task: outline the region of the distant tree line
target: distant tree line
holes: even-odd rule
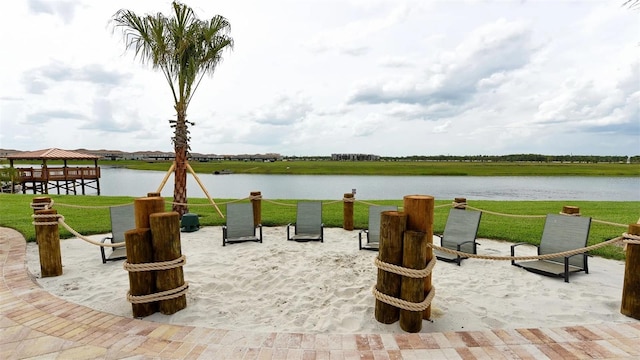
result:
[[[416,155],[404,157],[384,157],[383,160],[393,161],[394,160],[425,161],[450,161],[459,162],[463,161],[478,162],[530,162],[549,163],[553,162],[572,163],[624,163],[628,162],[635,163],[640,163],[640,155],[632,156],[607,156],[585,155],[553,155],[531,154],[510,154],[508,155],[482,155],[462,156],[440,155],[431,156],[421,155]]]
[[[380,156],[379,161],[423,161],[446,162],[527,162],[550,163],[629,163],[640,163],[640,155],[630,156],[621,156],[573,155],[553,155],[531,154],[511,154],[509,155],[466,155],[462,156],[446,155],[415,155],[400,157],[390,157]],[[283,156],[282,160],[304,160],[308,161],[335,160],[328,156]],[[359,161],[355,159],[352,161]]]

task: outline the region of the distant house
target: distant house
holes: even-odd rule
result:
[[[380,156],[379,155],[367,154],[353,154],[347,153],[349,154],[331,154],[331,160],[336,161],[376,161],[380,160]]]

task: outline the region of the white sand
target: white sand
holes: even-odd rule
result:
[[[402,333],[398,323],[386,325],[377,322],[374,317],[375,300],[370,289],[376,281],[377,271],[372,262],[377,253],[358,249],[358,232],[334,228],[325,229],[325,243],[286,241],[286,227],[264,228],[264,243],[244,243],[222,246],[222,232],[220,227],[206,227],[194,233],[181,233],[182,251],[187,257],[184,275],[190,286],[187,298],[187,308],[169,316],[157,313],[144,319],[153,321],[225,329],[266,332],[351,333]],[[531,273],[505,262],[465,259],[461,266],[440,261],[435,267],[432,280],[437,292],[432,306],[433,322],[424,321],[422,332],[565,326],[606,322],[624,322],[634,320],[619,313],[624,273],[624,262],[593,257],[589,259],[590,274],[573,274],[569,282]],[[28,267],[43,288],[65,300],[117,315],[131,317],[131,306],[125,298],[129,286],[127,273],[122,269],[122,260],[102,265],[98,247],[78,239],[62,240],[63,276],[41,279],[37,245],[31,242],[27,247]],[[480,239],[480,254],[509,255],[509,243]],[[518,255],[535,254],[535,247],[521,245]]]

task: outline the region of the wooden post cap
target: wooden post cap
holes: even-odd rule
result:
[[[579,207],[573,206],[563,206],[562,211],[563,214],[574,215],[580,214],[580,210]]]
[[[640,224],[629,224],[627,233],[633,235],[640,235]]]

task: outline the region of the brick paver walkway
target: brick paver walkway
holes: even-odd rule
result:
[[[616,359],[640,359],[640,322],[630,319],[628,323],[612,323],[554,328],[526,329],[501,329],[482,331],[407,334],[315,334],[293,333],[256,333],[164,324],[116,316],[64,301],[43,290],[30,275],[25,266],[26,245],[23,236],[12,229],[0,228],[0,257],[2,276],[0,291],[0,359],[262,359],[497,359],[578,359],[593,358]],[[531,309],[533,317],[538,309]]]

